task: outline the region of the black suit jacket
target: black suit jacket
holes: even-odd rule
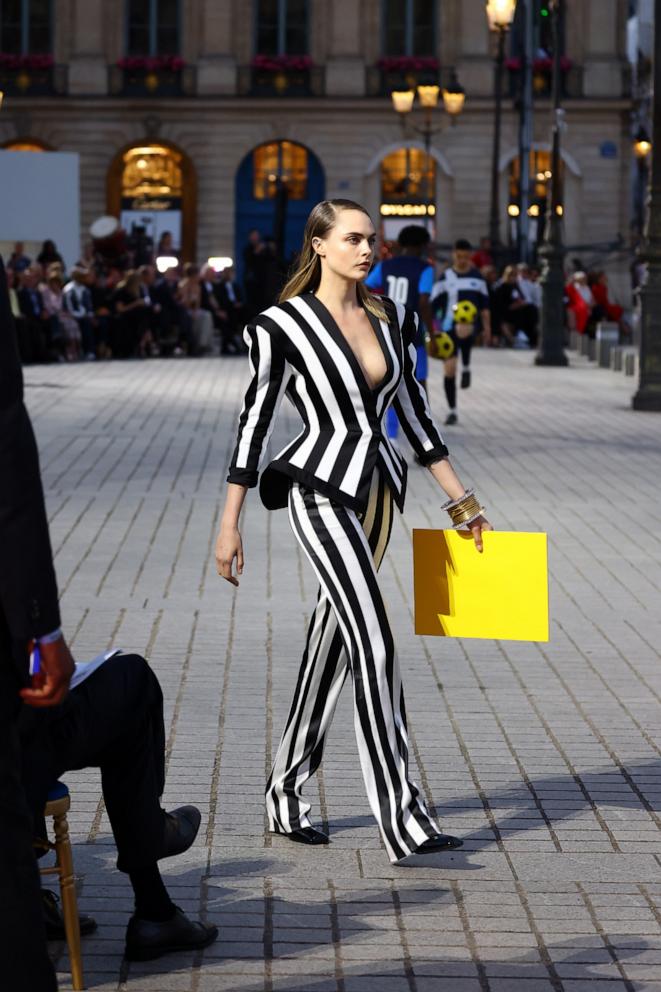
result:
[[[232,310],[234,303],[230,298],[227,289],[227,282],[221,281],[217,286],[217,297],[222,308],[228,311]],[[234,290],[235,298],[235,302],[243,305],[244,298],[242,289],[235,280],[232,284]]]
[[[26,287],[21,287],[17,292],[18,302],[22,313],[29,318],[39,318],[43,309],[43,297],[38,289],[31,290]],[[35,304],[38,304],[38,312],[35,312]],[[4,266],[3,268],[3,283],[5,280]]]
[[[57,589],[36,444],[30,420],[23,402],[23,379],[18,354],[4,266],[0,257],[0,619],[0,627],[8,631],[11,640],[23,644],[32,637],[43,635],[59,627],[60,620]]]

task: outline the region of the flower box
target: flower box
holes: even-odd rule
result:
[[[53,56],[49,54],[17,54],[0,52],[0,90],[4,91],[8,96],[30,96],[53,95],[57,92],[55,84],[55,65]]]
[[[375,67],[376,73],[368,72],[368,88],[370,95],[388,96],[393,90],[411,89],[419,85],[434,85],[439,83],[440,66],[438,60],[433,57],[403,56],[387,56],[378,60]]]
[[[110,89],[111,93],[124,96],[139,97],[149,96],[163,97],[187,95],[190,90],[186,62],[178,56],[128,56],[119,60],[111,70]]]
[[[311,58],[306,55],[256,55],[250,65],[250,96],[261,96],[294,97],[301,96],[318,95],[319,84],[318,73]]]
[[[537,57],[532,60],[533,88],[535,96],[542,97],[551,96],[552,86],[554,61],[552,57]],[[511,95],[515,96],[519,86],[518,82],[523,65],[522,59],[518,57],[513,57],[506,60],[505,65],[510,74],[510,87]],[[572,60],[563,55],[560,60],[561,77],[561,92],[563,96],[568,96],[568,78],[573,66]]]

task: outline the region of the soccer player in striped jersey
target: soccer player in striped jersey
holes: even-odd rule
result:
[[[470,360],[472,347],[478,334],[483,331],[485,345],[489,345],[491,340],[491,322],[488,289],[482,274],[472,263],[472,248],[470,242],[464,239],[460,239],[455,242],[452,255],[452,263],[434,284],[431,293],[431,310],[442,329],[453,340],[455,347],[452,355],[444,360],[444,385],[449,411],[445,424],[457,424],[456,378],[457,366],[457,352],[461,352],[462,360],[461,388],[468,388],[471,383]],[[453,311],[456,304],[463,301],[469,301],[477,307],[478,318],[471,333],[463,337],[455,327]],[[429,334],[435,334],[432,327]]]

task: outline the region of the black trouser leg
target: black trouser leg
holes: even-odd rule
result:
[[[20,753],[16,722],[19,679],[12,662],[9,644],[3,623],[0,632],[0,985],[13,992],[54,992],[57,988],[54,969],[48,956],[42,909],[39,878],[34,855],[32,823],[20,778]]]
[[[80,318],[78,322],[81,334],[82,342],[82,348],[85,355],[96,353],[96,346],[95,333],[92,321],[88,318]]]
[[[103,794],[118,852],[118,868],[124,872],[155,863],[162,847],[165,822],[160,800],[164,787],[165,747],[161,690],[157,679],[144,659],[136,655],[121,655],[109,660],[71,693],[57,715],[51,719],[32,751],[26,776],[32,784],[31,796],[33,809],[38,810],[41,800],[37,791],[69,770],[98,766],[101,771]]]

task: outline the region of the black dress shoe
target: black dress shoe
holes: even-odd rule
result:
[[[297,828],[290,832],[286,832],[276,827],[272,832],[286,837],[291,841],[303,844],[316,846],[321,845],[328,845],[330,842],[328,836],[322,832],[312,827],[303,827]]]
[[[42,889],[42,908],[47,940],[65,940],[66,936],[62,912],[60,908],[58,895],[47,889]],[[97,928],[97,923],[92,917],[79,913],[79,923],[81,936],[86,936],[94,932]]]
[[[463,846],[463,840],[448,834],[440,833],[432,836],[413,852],[415,855],[433,853],[441,851],[458,849]]]
[[[126,933],[125,956],[128,961],[143,961],[152,960],[172,952],[187,951],[204,948],[214,942],[218,935],[218,928],[212,925],[208,926],[199,921],[190,920],[179,907],[175,907],[175,915],[168,921],[151,921],[132,916],[129,922]]]
[[[445,425],[453,425],[457,424],[458,420],[457,414],[451,411],[447,416],[445,420]]]
[[[163,848],[158,860],[178,855],[189,849],[195,840],[201,823],[201,813],[195,806],[186,805],[165,814],[166,820]]]

